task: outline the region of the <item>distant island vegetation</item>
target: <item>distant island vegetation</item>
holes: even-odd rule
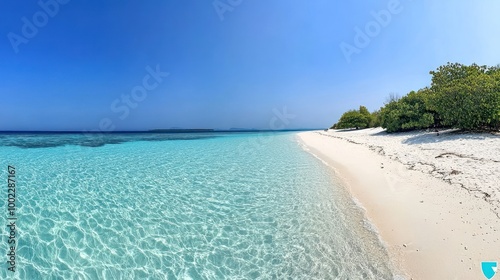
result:
[[[500,127],[500,65],[491,67],[474,64],[469,66],[457,63],[449,63],[431,72],[432,78],[431,86],[410,92],[401,98],[395,95],[390,95],[388,99],[380,109],[370,113],[366,107],[360,106],[358,110],[349,110],[342,115],[337,123],[333,125],[331,129],[339,129],[354,128],[359,129],[380,126],[390,133],[420,129],[437,128],[456,128],[464,130],[498,131]]]

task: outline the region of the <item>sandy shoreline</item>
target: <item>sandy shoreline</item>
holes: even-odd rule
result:
[[[500,220],[498,216],[499,185],[497,181],[500,164],[495,157],[500,157],[500,138],[495,138],[461,135],[450,135],[443,145],[443,137],[436,139],[436,133],[408,133],[397,136],[387,135],[376,128],[362,131],[342,132],[335,131],[298,133],[298,136],[311,152],[329,164],[350,192],[366,209],[366,216],[376,227],[387,247],[396,269],[407,275],[409,279],[483,279],[481,268],[481,261],[500,261]],[[418,137],[422,140],[416,144],[409,141]]]

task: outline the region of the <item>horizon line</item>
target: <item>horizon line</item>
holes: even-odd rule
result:
[[[299,131],[323,130],[326,128],[298,128],[294,129],[234,129],[160,129],[138,130],[128,130],[106,131],[96,131],[74,130],[0,130],[0,133],[74,133],[97,134],[102,134],[125,133],[176,133],[189,132],[193,133],[214,132],[260,132]]]

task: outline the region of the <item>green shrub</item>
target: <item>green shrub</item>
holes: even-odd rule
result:
[[[435,94],[433,101],[435,105],[435,109],[442,119],[442,123],[445,125],[467,130],[484,129],[498,129],[500,122],[500,71],[498,67],[493,67],[479,66],[475,64],[468,66],[456,63],[452,64],[448,63],[447,65],[439,67],[436,71],[431,71],[432,79],[432,84],[431,89]]]
[[[382,108],[370,114],[366,107],[360,106],[359,110],[351,110],[343,114],[339,121],[331,128],[361,128],[382,126],[389,132],[393,132],[434,127],[451,127],[469,130],[500,130],[500,65],[492,67],[482,66],[475,64],[468,66],[456,63],[441,66],[435,71],[431,71],[432,79],[431,87],[427,87],[415,92],[413,91],[401,98],[395,94],[391,94]]]
[[[360,106],[359,109],[359,113],[365,117],[367,124],[366,122],[366,127],[369,127],[371,122],[372,122],[372,116],[371,114],[365,106]]]
[[[371,120],[369,126],[370,127],[380,127],[381,125],[380,114],[380,110],[379,110],[372,112],[371,116]]]
[[[360,128],[364,128],[368,127],[370,120],[362,113],[356,110],[349,110],[342,115],[338,122],[336,126],[336,128],[340,129],[353,128],[359,129]]]
[[[392,100],[381,109],[380,114],[380,118],[381,126],[389,132],[407,131],[408,130],[428,128],[434,126],[434,116],[427,108],[426,103],[427,95],[422,92],[412,92],[398,100]]]
[[[445,126],[442,123],[442,119],[437,110],[436,101],[436,94],[428,87],[416,91],[418,92],[420,99],[421,97],[424,101],[425,107],[425,112],[431,114],[434,120],[434,124],[431,126],[436,128]]]

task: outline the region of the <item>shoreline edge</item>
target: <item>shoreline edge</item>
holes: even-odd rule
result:
[[[379,154],[362,145],[358,145],[340,137],[331,135],[332,132],[311,131],[296,134],[300,141],[308,148],[309,152],[328,164],[353,198],[359,202],[365,210],[366,217],[376,228],[387,249],[396,273],[402,273],[409,279],[477,279],[482,277],[481,261],[500,261],[500,221],[491,209],[491,204],[472,195],[465,190],[422,172],[408,169],[401,163]]]

